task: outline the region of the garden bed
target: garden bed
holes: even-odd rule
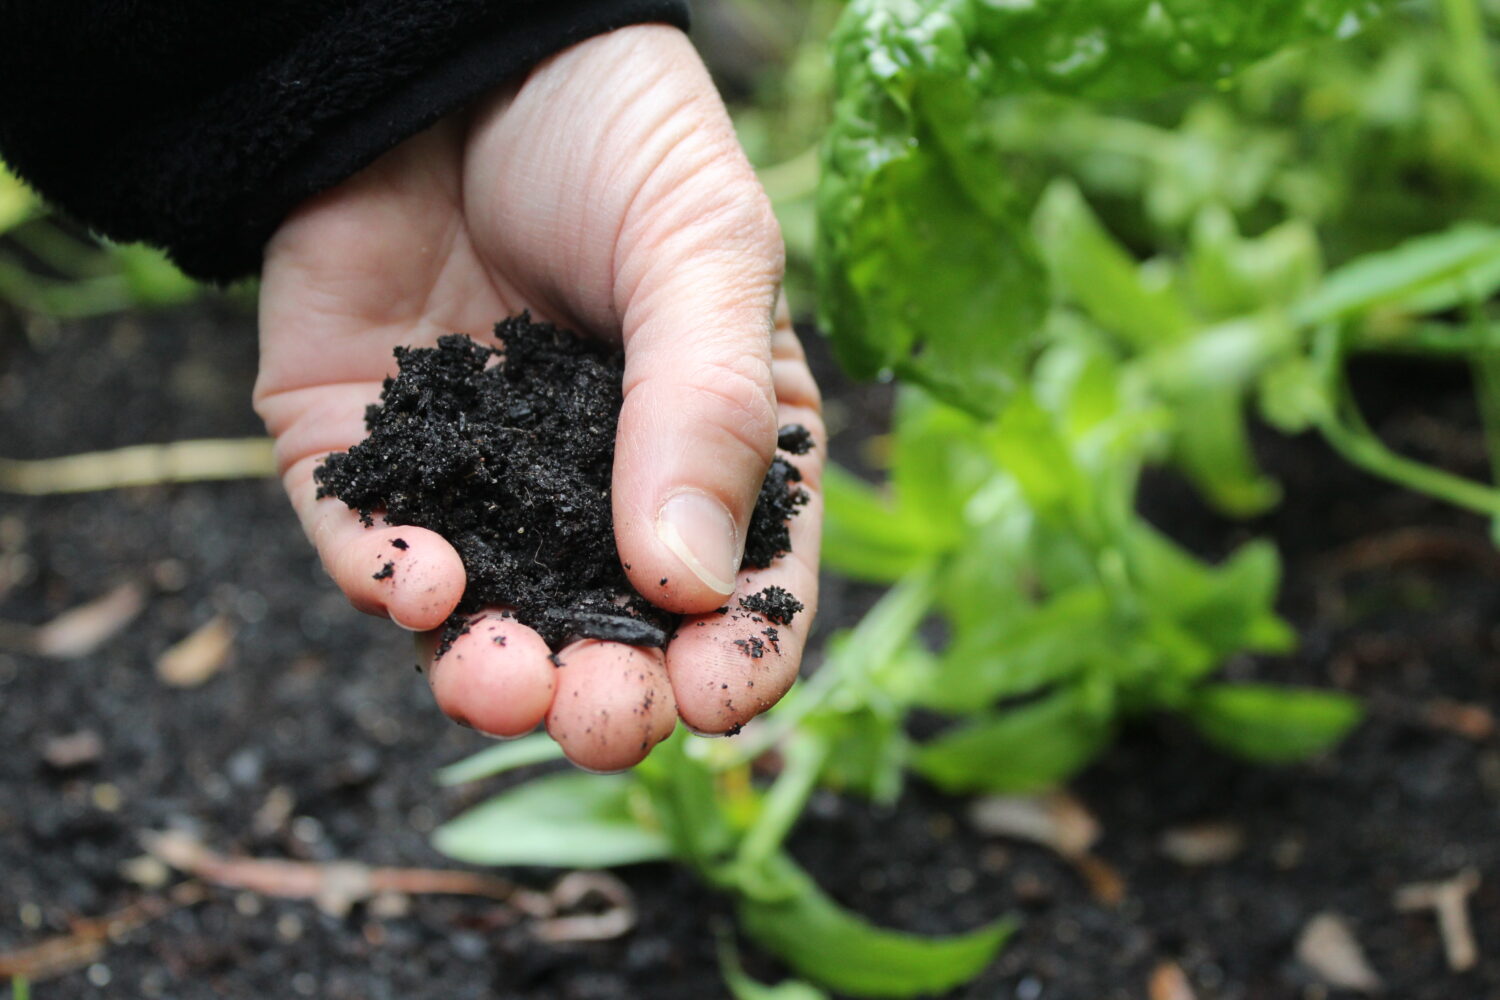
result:
[[[62,934],[86,949],[91,919],[124,913],[117,940],[95,943],[72,970],[34,985],[33,997],[694,998],[723,995],[710,927],[728,908],[676,867],[642,866],[621,872],[639,911],[632,931],[605,942],[544,943],[502,903],[480,897],[385,894],[347,909],[208,885],[200,901],[170,900],[176,877],[141,859],[140,832],[172,830],[213,851],[310,862],[345,860],[373,866],[456,868],[426,844],[432,828],[494,788],[435,786],[432,771],[486,744],[437,713],[404,634],[353,612],[322,574],[275,481],[264,480],[27,499],[0,495],[0,621],[34,625],[131,583],[142,597],[140,614],[86,657],[57,660],[20,651],[26,632],[7,628],[0,676],[0,957]],[[1149,482],[1143,506],[1156,523],[1205,554],[1220,555],[1253,532],[1275,538],[1287,563],[1280,608],[1303,638],[1293,657],[1232,662],[1233,676],[1347,689],[1365,699],[1370,718],[1339,749],[1309,765],[1275,770],[1228,759],[1173,722],[1138,724],[1070,789],[1102,831],[1085,864],[1036,845],[977,833],[966,803],[913,784],[893,810],[819,794],[789,848],[834,896],[883,924],[927,932],[963,930],[1005,912],[1022,917],[1021,931],[989,970],[958,996],[1081,999],[1183,996],[1161,992],[1175,966],[1203,1000],[1334,996],[1296,951],[1315,916],[1337,914],[1392,997],[1462,1000],[1500,994],[1500,738],[1500,563],[1483,522],[1360,476],[1309,439],[1267,438],[1261,458],[1287,488],[1287,502],[1262,522],[1238,527],[1208,515],[1175,480]],[[67,325],[25,338],[14,322],[0,333],[0,419],[5,457],[45,457],[146,442],[261,433],[248,404],[255,354],[250,320],[210,308]],[[1464,473],[1484,475],[1483,441],[1461,431],[1466,384],[1448,371],[1404,366],[1363,372],[1366,408],[1386,439]],[[1400,889],[1469,872],[1480,878],[1466,905],[1479,955],[1473,970],[1452,972],[1434,913],[1397,909]],[[887,402],[885,389],[845,386],[815,349],[831,401],[832,457],[857,466]],[[196,687],[173,686],[152,669],[164,651],[217,617],[233,648]],[[818,636],[855,621],[874,592],[827,579]],[[1212,864],[1182,864],[1182,839],[1220,852]],[[508,873],[540,889],[554,874]],[[774,978],[776,966],[750,954],[752,970]]]

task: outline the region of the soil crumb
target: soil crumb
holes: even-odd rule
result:
[[[497,350],[458,333],[441,337],[436,348],[397,348],[398,375],[385,381],[380,402],[366,410],[367,438],[348,452],[333,454],[315,471],[319,497],[336,496],[372,525],[378,512],[387,524],[420,526],[436,531],[455,546],[468,574],[465,595],[444,628],[442,649],[451,644],[475,612],[492,604],[507,607],[555,649],[575,638],[597,638],[651,646],[665,646],[678,617],[653,606],[631,587],[615,548],[610,489],[624,355],[522,313],[496,325]],[[778,455],[764,481],[747,536],[743,568],[762,568],[792,549],[787,521],[809,500],[797,469]],[[798,455],[811,443],[805,428],[783,427],[777,439]]]
[[[789,592],[781,587],[773,585],[765,588],[757,593],[740,598],[739,604],[748,611],[761,616],[775,625],[788,626],[796,614],[804,610],[804,605]]]
[[[778,435],[778,448],[794,455],[805,455],[812,449],[813,443],[811,435],[807,428],[800,424],[791,424],[780,428]]]
[[[760,637],[752,636],[745,639],[735,640],[733,644],[741,650],[744,654],[753,659],[760,659],[766,654],[767,645]]]
[[[372,578],[378,581],[391,578],[394,574],[394,570],[395,566],[394,562],[387,561],[380,570],[373,574]]]

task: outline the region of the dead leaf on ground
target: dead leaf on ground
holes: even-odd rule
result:
[[[155,664],[156,676],[168,686],[187,688],[201,686],[229,662],[237,629],[225,615],[220,614],[213,617],[160,655]]]
[[[29,650],[43,656],[66,659],[83,657],[93,652],[120,632],[136,618],[146,605],[146,588],[138,582],[129,580],[96,599],[63,612],[46,624],[33,629],[13,629],[26,637]]]
[[[203,899],[202,886],[187,881],[175,887],[169,893],[151,895],[103,917],[75,921],[69,933],[48,938],[33,945],[0,954],[0,978],[23,977],[34,983],[60,976],[90,964],[102,956],[109,943],[183,906],[191,905]]]
[[[970,822],[980,833],[1028,841],[1046,846],[1065,858],[1081,856],[1097,841],[1102,832],[1098,822],[1081,801],[1067,792],[1059,791],[1037,796],[992,796],[981,798],[972,803],[969,813]]]
[[[1110,907],[1116,907],[1124,900],[1127,890],[1127,884],[1124,878],[1114,866],[1096,855],[1085,854],[1069,859],[1082,877],[1089,889],[1090,893],[1097,902]]]
[[[1197,1000],[1196,995],[1186,975],[1176,962],[1168,960],[1160,963],[1152,971],[1148,985],[1148,1000]]]
[[[1478,950],[1469,916],[1468,897],[1479,888],[1481,878],[1477,869],[1467,868],[1448,880],[1414,884],[1398,888],[1395,899],[1396,908],[1405,912],[1430,909],[1435,912],[1449,968],[1457,972],[1468,971],[1478,962]]]
[[[48,738],[42,745],[42,758],[49,767],[59,771],[72,770],[96,762],[103,753],[103,741],[95,731],[87,729]]]
[[[1427,704],[1422,714],[1423,720],[1432,728],[1455,734],[1475,742],[1485,742],[1495,735],[1497,727],[1494,714],[1485,706],[1460,702],[1449,699],[1439,698]]]
[[[1115,907],[1123,900],[1126,890],[1125,880],[1112,865],[1089,852],[1102,834],[1100,824],[1079,799],[1066,791],[1058,790],[1046,794],[1027,796],[989,796],[973,801],[969,813],[970,824],[981,833],[1031,842],[1047,847],[1072,864],[1097,902]]]
[[[1160,852],[1169,859],[1185,867],[1199,867],[1224,863],[1239,855],[1245,845],[1245,836],[1243,828],[1231,822],[1216,820],[1170,828],[1162,833],[1158,846]]]
[[[1375,993],[1382,989],[1382,981],[1368,961],[1361,946],[1344,918],[1336,913],[1324,912],[1316,915],[1303,927],[1295,947],[1295,957],[1327,986],[1367,993]]]

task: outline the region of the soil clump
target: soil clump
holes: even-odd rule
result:
[[[387,524],[420,526],[437,532],[455,546],[468,574],[465,595],[443,629],[443,649],[463,631],[470,616],[487,606],[504,606],[556,648],[577,637],[663,647],[677,625],[677,616],[654,606],[630,585],[615,546],[610,490],[616,430],[622,399],[623,354],[522,313],[496,325],[497,349],[459,333],[443,336],[435,348],[396,348],[399,373],[385,382],[380,403],[366,410],[367,438],[348,452],[331,455],[315,473],[320,496],[336,496],[372,525],[378,513]],[[764,482],[748,531],[743,567],[762,568],[792,549],[787,522],[808,499],[797,468],[777,455]],[[800,455],[812,444],[805,428],[792,424],[777,435],[781,446]]]

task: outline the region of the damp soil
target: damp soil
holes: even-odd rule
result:
[[[1231,676],[1341,688],[1365,698],[1370,718],[1339,749],[1307,765],[1272,770],[1221,757],[1168,719],[1144,720],[1070,788],[1103,829],[1094,854],[1119,876],[1120,899],[1105,901],[1085,873],[1041,847],[978,834],[963,802],[914,783],[889,810],[821,793],[791,839],[791,850],[835,897],[888,926],[934,932],[964,929],[1006,912],[1022,919],[1017,937],[978,981],[955,994],[968,1000],[1137,1000],[1160,963],[1176,962],[1201,1000],[1306,1000],[1355,996],[1322,987],[1294,955],[1297,935],[1317,913],[1341,914],[1391,995],[1406,1000],[1482,1000],[1500,993],[1500,739],[1480,722],[1500,711],[1500,566],[1483,523],[1351,472],[1314,440],[1262,437],[1262,457],[1287,486],[1287,502],[1264,522],[1238,527],[1213,517],[1174,479],[1148,482],[1144,505],[1151,518],[1201,552],[1218,557],[1253,533],[1276,538],[1287,563],[1281,606],[1303,638],[1294,656],[1236,660]],[[385,623],[356,614],[324,578],[274,481],[250,481],[31,499],[0,495],[0,621],[38,624],[132,579],[148,594],[141,615],[91,655],[67,661],[0,651],[0,956],[154,896],[137,865],[140,830],[182,829],[216,850],[270,858],[456,868],[426,843],[432,827],[505,784],[437,787],[432,771],[489,743],[438,714],[405,640]],[[639,909],[635,929],[614,941],[542,944],[483,899],[416,895],[403,910],[358,904],[344,917],[323,916],[311,903],[210,888],[204,900],[124,934],[80,967],[34,986],[33,997],[625,1000],[721,997],[711,929],[730,909],[675,866],[640,865],[621,872]],[[239,314],[202,307],[183,312],[24,330],[0,315],[0,446],[7,455],[42,457],[152,441],[259,433],[248,403],[254,365],[254,323]],[[1403,365],[1359,373],[1371,419],[1391,443],[1467,474],[1481,474],[1486,460],[1461,373]],[[1395,908],[1397,887],[1474,869],[1482,879],[1469,904],[1481,960],[1469,973],[1449,971],[1435,919]],[[816,341],[810,345],[829,398],[832,457],[860,469],[888,411],[887,389],[841,384]],[[234,626],[234,657],[196,688],[165,687],[151,667],[161,652],[218,614]],[[1215,864],[1189,868],[1162,852],[1165,832],[1207,822],[1238,828],[1243,848]],[[825,578],[811,649],[856,620],[875,593]],[[769,979],[782,970],[747,947],[751,969]],[[530,886],[549,885],[550,872],[511,872]]]
[[[575,638],[608,639],[649,646],[665,646],[679,619],[655,606],[632,587],[615,546],[610,490],[616,432],[622,401],[623,353],[523,314],[497,323],[493,348],[460,333],[441,337],[434,348],[396,348],[397,375],[385,381],[380,401],[366,411],[367,438],[347,452],[331,455],[315,472],[319,497],[335,496],[357,512],[366,524],[416,525],[437,532],[452,543],[463,561],[467,581],[464,596],[444,627],[440,650],[447,648],[478,610],[498,606],[538,631],[555,650]],[[797,469],[779,455],[773,459],[749,523],[742,568],[764,568],[792,549],[788,521],[808,499]],[[779,431],[779,448],[804,455],[812,443],[806,428],[792,424]]]

